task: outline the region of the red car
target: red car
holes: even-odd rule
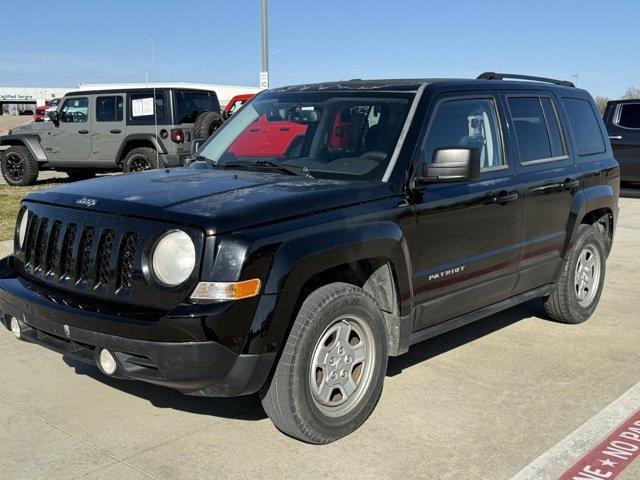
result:
[[[38,122],[47,121],[46,112],[47,110],[55,108],[58,104],[62,98],[55,98],[47,101],[44,105],[37,107],[33,116],[33,121]]]
[[[245,103],[255,95],[253,94],[240,94],[242,95],[237,95],[232,98],[224,109],[222,113],[225,120],[228,118],[236,111]]]
[[[304,124],[283,120],[270,120],[263,114],[243,132],[229,148],[229,152],[238,157],[280,157],[285,155],[290,149],[296,138],[303,138],[307,130],[308,126]]]

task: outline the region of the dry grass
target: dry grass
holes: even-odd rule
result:
[[[11,240],[14,235],[14,229],[21,199],[30,192],[54,186],[66,180],[56,179],[39,181],[34,185],[26,187],[18,187],[10,186],[4,183],[0,184],[0,241]]]

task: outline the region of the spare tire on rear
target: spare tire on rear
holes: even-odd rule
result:
[[[219,113],[209,111],[199,114],[194,125],[193,134],[194,138],[203,139],[209,138],[223,123],[223,117]]]

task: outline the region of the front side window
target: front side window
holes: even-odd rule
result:
[[[606,150],[601,130],[594,110],[589,102],[585,100],[572,98],[563,98],[563,102],[569,119],[570,126],[574,136],[578,155],[582,156],[605,152]]]
[[[123,117],[123,96],[107,96],[105,97],[98,97],[96,100],[96,120],[99,122],[111,122],[122,121]]]
[[[211,92],[193,92],[177,91],[175,94],[176,118],[176,124],[190,123],[194,123],[198,115],[203,112],[208,111],[219,112],[220,108],[218,100],[215,94]]]
[[[162,124],[166,124],[167,112],[165,94],[161,91],[157,91],[155,95],[155,103],[154,100],[153,90],[143,92],[133,93],[128,95],[128,123],[134,125],[147,125]]]
[[[407,93],[290,92],[286,93],[273,92],[261,95],[233,116],[214,138],[199,150],[198,154],[216,168],[287,169],[317,178],[324,178],[359,181],[381,181],[388,166],[409,109],[413,94]]]
[[[445,101],[438,106],[433,118],[424,146],[427,162],[432,160],[437,149],[456,147],[477,148],[481,155],[481,167],[486,170],[506,165],[503,153],[496,112],[494,102],[490,99],[462,99]]]
[[[88,119],[88,98],[80,98],[72,97],[65,100],[60,112],[60,121],[67,123],[85,123]]]
[[[621,109],[620,116],[618,121],[618,125],[627,128],[640,129],[640,103],[636,103],[632,104],[625,104],[621,105]]]

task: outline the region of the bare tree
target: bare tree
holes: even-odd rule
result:
[[[622,99],[640,99],[640,89],[633,87],[629,87],[626,92],[623,96]]]
[[[609,98],[601,96],[596,96],[594,99],[595,102],[601,115],[604,115],[605,110],[608,102],[609,102]]]

